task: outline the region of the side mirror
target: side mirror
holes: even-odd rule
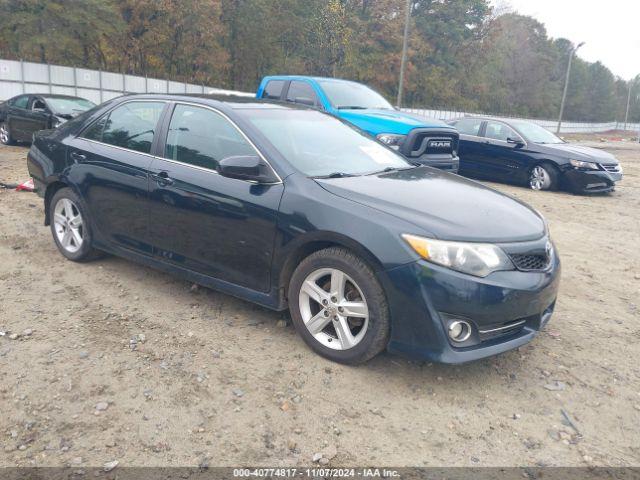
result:
[[[36,107],[32,109],[32,111],[40,113],[48,113],[46,108],[42,107]]]
[[[525,144],[524,140],[522,138],[518,137],[508,137],[506,141],[510,144],[514,144],[516,146],[524,146]]]
[[[225,177],[262,183],[273,183],[279,181],[271,169],[258,155],[243,155],[241,156],[233,156],[225,158],[219,161],[218,166],[218,173]]]

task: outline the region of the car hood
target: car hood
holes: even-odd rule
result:
[[[545,233],[545,224],[541,217],[526,204],[471,180],[428,167],[419,167],[405,170],[373,175],[316,180],[324,189],[334,194],[400,218],[414,225],[416,230],[407,232],[447,240],[486,242],[514,242],[540,239]]]
[[[75,111],[71,113],[66,113],[54,112],[54,115],[59,118],[67,120],[73,119],[83,113],[85,112],[83,111]]]
[[[337,111],[337,115],[371,134],[376,135],[382,133],[390,133],[406,135],[414,128],[428,128],[449,129],[455,132],[456,130],[449,125],[439,120],[422,117],[395,110],[379,109],[344,109]]]
[[[540,144],[544,149],[557,155],[561,155],[575,160],[588,161],[605,164],[617,164],[618,161],[612,154],[600,149],[566,143],[560,144]]]

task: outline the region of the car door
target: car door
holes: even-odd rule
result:
[[[484,128],[485,146],[482,157],[482,167],[484,171],[483,176],[487,178],[504,181],[514,181],[522,170],[526,165],[528,160],[526,144],[520,135],[514,131],[511,127],[500,121],[488,120]]]
[[[27,120],[26,117],[30,100],[30,95],[23,95],[15,98],[11,104],[10,104],[7,116],[7,122],[11,131],[11,134],[14,139],[20,141],[31,140],[31,136],[26,133]]]
[[[148,221],[149,204],[148,200],[149,168],[153,159],[151,153],[156,137],[155,133],[162,113],[168,102],[156,100],[136,100],[119,104],[85,129],[80,135],[69,142],[68,150],[69,162],[74,165],[69,170],[71,183],[77,187],[89,209],[96,233],[96,243],[151,255],[152,250],[149,238]]]
[[[459,142],[458,155],[460,159],[459,170],[460,174],[475,176],[481,173],[481,163],[482,151],[485,147],[485,140],[480,137],[480,132],[483,121],[482,119],[468,117],[457,121],[453,125],[460,133]]]
[[[221,176],[216,171],[219,160],[232,156],[259,154],[249,140],[229,118],[215,109],[191,104],[177,103],[167,123],[165,141],[158,147],[161,155],[152,162],[152,179],[150,183],[150,228],[154,243],[154,251],[167,261],[196,272],[262,292],[268,291],[270,284],[270,269],[276,232],[276,224],[279,204],[284,188],[282,183],[265,185]]]
[[[43,98],[39,96],[32,96],[28,104],[28,109],[24,112],[23,127],[26,139],[30,141],[34,133],[41,130],[47,129],[50,123],[51,112]]]

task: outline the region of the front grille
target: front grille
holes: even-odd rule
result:
[[[608,172],[614,173],[618,173],[620,172],[620,168],[618,164],[608,165],[600,164],[602,168]]]
[[[445,130],[424,128],[425,129],[415,129],[408,135],[402,148],[402,152],[405,156],[417,158],[425,155],[435,157],[449,157],[457,155],[459,137],[457,133]]]
[[[425,154],[429,155],[436,154],[450,154],[454,151],[457,151],[457,139],[452,136],[444,136],[440,135],[436,136],[432,136],[428,134],[425,134],[421,136],[417,136],[411,148],[411,156],[418,157]]]
[[[544,254],[537,254],[533,255],[523,254],[511,254],[510,257],[516,267],[520,270],[532,271],[537,270],[541,270],[545,269],[548,265],[550,260],[548,256]]]

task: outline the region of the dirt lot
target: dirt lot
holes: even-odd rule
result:
[[[310,352],[281,315],[206,289],[191,289],[188,283],[112,256],[89,264],[73,264],[59,255],[43,220],[42,200],[32,194],[0,189],[0,332],[0,444],[0,466],[99,466],[116,459],[120,466],[255,465],[311,465],[314,454],[321,452],[331,465],[460,466],[513,465],[640,465],[640,148],[626,142],[593,143],[616,154],[625,168],[625,179],[614,194],[590,197],[541,192],[495,184],[496,188],[529,202],[547,217],[563,262],[563,281],[556,311],[549,326],[528,346],[492,359],[457,367],[415,363],[387,353],[356,369],[331,363]],[[26,147],[0,148],[0,183],[26,180]]]

